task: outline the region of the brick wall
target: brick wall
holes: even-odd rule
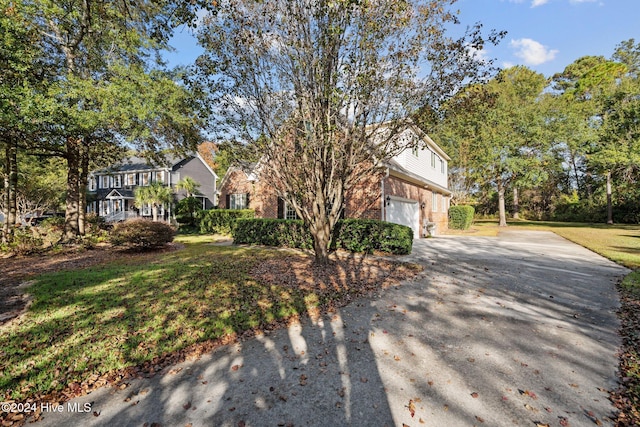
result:
[[[442,204],[447,202],[447,198],[437,193],[437,211],[433,213],[432,204],[433,200],[432,191],[418,186],[394,176],[383,178],[382,172],[376,172],[363,179],[355,186],[347,191],[345,195],[345,218],[355,218],[382,219],[382,213],[381,194],[382,196],[381,180],[384,179],[384,188],[385,196],[394,196],[418,201],[420,207],[424,203],[425,208],[420,208],[420,225],[425,220],[436,223],[438,232],[446,230],[448,226],[448,214],[447,209],[443,212]],[[266,218],[277,218],[278,209],[277,197],[274,190],[263,180],[256,182],[249,181],[246,174],[240,170],[233,170],[220,190],[219,208],[226,209],[226,194],[249,193],[249,208],[254,209],[257,217]]]

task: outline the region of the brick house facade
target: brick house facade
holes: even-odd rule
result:
[[[429,137],[413,126],[406,131],[415,133],[426,143],[423,149],[408,149],[393,158],[377,171],[364,178],[345,194],[344,218],[357,218],[378,219],[407,225],[414,229],[414,237],[423,237],[428,234],[427,225],[432,234],[448,228],[448,211],[451,193],[447,187],[447,162],[450,158]],[[250,208],[255,210],[256,217],[267,218],[284,218],[291,219],[296,216],[277,195],[273,187],[264,179],[259,179],[256,164],[243,164],[229,168],[219,187],[220,194],[219,207],[223,209],[236,208]]]

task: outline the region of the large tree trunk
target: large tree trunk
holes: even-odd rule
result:
[[[611,175],[611,171],[607,171],[606,176],[606,187],[607,209],[607,224],[613,224],[613,219],[612,196],[612,190]]]
[[[505,190],[503,184],[499,181],[498,185],[498,189],[499,219],[499,227],[506,227],[507,225],[506,219],[505,198]]]
[[[80,147],[81,156],[79,178],[78,197],[79,201],[78,224],[78,230],[79,234],[84,236],[86,233],[86,187],[85,187],[88,181],[89,155],[89,148],[87,144]]]
[[[5,187],[4,198],[6,213],[4,220],[3,231],[3,241],[8,241],[17,222],[17,185],[18,177],[17,154],[17,145],[10,139],[6,141],[5,156],[5,176],[4,183]]]
[[[517,186],[514,185],[513,192],[513,218],[515,219],[519,219],[519,197],[518,190]]]
[[[315,256],[315,261],[317,264],[324,265],[328,264],[329,260],[329,246],[331,235],[331,229],[328,220],[322,221],[320,218],[316,218],[315,224],[313,224],[309,227],[313,240],[313,244]]]
[[[80,202],[79,198],[80,176],[80,141],[74,137],[67,140],[67,150],[66,155],[68,172],[67,183],[67,192],[66,201],[64,239],[68,241],[73,239],[79,235],[79,214]]]

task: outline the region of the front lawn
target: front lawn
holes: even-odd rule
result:
[[[29,290],[33,297],[33,303],[25,314],[0,328],[0,356],[3,366],[0,376],[0,397],[19,401],[63,392],[67,397],[84,392],[135,366],[139,373],[146,373],[202,350],[196,346],[221,340],[226,342],[246,332],[272,327],[276,323],[326,307],[331,302],[341,303],[348,296],[359,295],[415,274],[419,267],[370,257],[364,263],[359,255],[344,255],[334,261],[328,272],[313,270],[316,275],[313,285],[297,286],[305,281],[312,257],[296,252],[268,249],[212,245],[210,236],[186,236],[178,239],[185,248],[151,257],[121,257],[109,263],[77,270],[48,273],[37,277]],[[287,281],[268,276],[270,265],[289,265]]]

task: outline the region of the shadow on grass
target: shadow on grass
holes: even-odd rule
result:
[[[394,264],[381,260],[376,262],[357,255],[344,255],[324,269],[314,265],[310,257],[254,248],[218,247],[200,244],[187,246],[184,250],[159,255],[157,259],[139,265],[133,257],[126,262],[42,275],[32,287],[34,302],[25,317],[0,330],[0,345],[3,361],[9,367],[0,374],[0,388],[5,399],[19,399],[71,388],[72,395],[80,389],[91,390],[100,376],[136,366],[139,373],[151,373],[215,346],[215,342],[228,342],[248,331],[270,329],[284,322],[308,314],[317,319],[321,312],[318,307],[332,304],[345,305],[357,296],[377,289],[379,284],[394,274]],[[265,271],[278,274],[267,277],[259,273]]]

